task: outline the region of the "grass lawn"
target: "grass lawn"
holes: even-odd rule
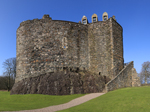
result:
[[[18,95],[10,95],[10,92],[4,91],[0,91],[0,111],[10,111],[25,110],[36,109],[50,106],[55,105],[62,104],[70,101],[71,100],[82,96],[86,94],[82,94],[66,95],[61,96],[49,95],[34,94]]]
[[[114,91],[108,92],[108,93],[101,96],[97,98],[91,100],[87,102],[77,106],[73,107],[72,108],[60,111],[58,112],[150,112],[150,86],[145,86],[143,87],[125,88],[116,90]]]

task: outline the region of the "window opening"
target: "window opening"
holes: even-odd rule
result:
[[[86,24],[86,19],[84,19],[83,22],[83,24]]]
[[[64,37],[64,48],[66,48],[65,44],[66,40],[65,42],[66,39]]]
[[[104,16],[104,21],[106,21],[107,20],[107,16]]]
[[[62,42],[62,48],[66,49],[67,47],[68,49],[67,42],[67,38],[65,37],[63,37]]]
[[[96,17],[93,17],[93,22],[96,22]]]
[[[104,76],[105,85],[107,83],[106,76]]]

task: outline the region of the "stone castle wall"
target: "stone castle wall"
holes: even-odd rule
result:
[[[112,79],[120,72],[123,67],[123,46],[122,27],[112,18],[110,18],[106,21],[100,21],[92,23],[86,25],[79,23],[64,21],[53,20],[48,16],[44,16],[43,19],[39,19],[29,20],[21,23],[17,31],[17,67],[16,82],[20,81],[25,78],[38,76],[41,74],[58,71],[63,71],[67,68],[71,69],[76,70],[80,69],[89,71],[93,73],[100,74],[103,76],[107,76],[108,78]]]
[[[112,71],[113,69],[112,77],[114,77],[124,68],[124,64],[123,51],[123,30],[121,26],[113,19],[112,20],[112,39],[113,45],[112,43],[113,47],[112,49],[113,53],[112,51],[113,57],[113,65],[112,69],[113,67]]]
[[[114,19],[110,18],[106,21],[97,21],[99,22],[89,24],[88,29],[89,48],[90,60],[90,71],[95,71],[96,73],[100,73],[104,76],[106,76],[112,79],[123,69],[124,62],[123,55],[123,43],[122,28]]]
[[[17,82],[25,78],[37,76],[44,73],[50,72],[54,72],[57,68],[59,69],[63,69],[63,67],[82,68],[88,68],[89,63],[88,56],[88,35],[87,37],[88,31],[87,26],[85,25],[72,22],[62,21],[54,21],[49,18],[45,19],[38,20],[38,19],[33,20],[29,20],[21,23],[20,26],[17,31],[17,73],[16,82]],[[66,38],[66,42],[65,46],[61,46],[64,44],[62,43],[64,38]]]
[[[128,87],[132,87],[132,73],[133,65],[133,61],[129,63],[126,67],[121,70],[117,76],[106,84],[106,92],[107,92],[118,89],[119,88]]]
[[[137,77],[137,73],[135,68],[132,68],[132,87],[142,86],[141,85],[140,79],[141,78]]]
[[[97,21],[99,22],[89,24],[88,31],[89,46],[90,62],[90,71],[94,71],[98,74],[99,73],[103,75],[104,76],[108,76],[108,72],[111,68],[112,62],[112,57],[113,59],[111,52],[111,39],[110,41],[111,37],[110,38],[111,34],[111,31],[110,33],[111,26],[110,28],[111,23],[109,19],[108,21]]]
[[[91,23],[84,25],[84,24],[66,21],[52,20],[48,15],[44,15],[42,19],[29,20],[22,22],[17,30],[17,46],[16,69],[16,75],[15,84],[12,90],[11,94],[36,94],[34,93],[43,94],[54,94],[61,95],[66,94],[83,93],[98,92],[102,92],[105,86],[107,92],[109,91],[124,87],[136,86],[140,86],[140,82],[137,77],[137,73],[133,68],[133,62],[131,62],[126,66],[124,68],[123,47],[123,30],[121,26],[117,23],[115,19],[111,18],[105,21],[99,21]]]

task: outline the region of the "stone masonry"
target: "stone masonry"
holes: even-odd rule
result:
[[[137,73],[135,68],[132,68],[132,87],[142,86],[141,85],[140,79],[141,78],[137,77]]]
[[[139,78],[138,76],[137,78],[137,74],[135,68],[132,67],[134,67],[133,62],[133,61],[131,62],[120,71],[118,75],[113,78],[115,79],[113,79],[106,84],[105,86],[106,92],[114,90],[125,87],[134,87],[141,86],[141,84]]]
[[[52,20],[47,14],[41,19],[29,20],[22,22],[17,30],[17,69],[16,82],[20,81],[25,78],[37,76],[45,73],[58,71],[58,70],[62,71],[66,67],[73,69],[77,69],[86,70],[109,77],[111,80],[123,67],[124,62],[123,57],[123,46],[122,27],[112,18],[110,18],[106,21],[97,21],[97,22],[84,25],[85,24],[71,22],[67,21]]]
[[[86,17],[84,15],[81,22],[77,23],[68,21],[53,20],[49,15],[44,15],[42,19],[36,19],[24,21],[22,22],[17,30],[17,41],[16,74],[15,85],[13,89],[17,90],[16,88],[19,83],[23,84],[21,88],[25,87],[24,81],[30,82],[30,79],[34,80],[39,78],[37,77],[42,77],[42,74],[51,74],[56,73],[59,77],[59,73],[63,73],[63,75],[68,74],[68,69],[71,72],[79,74],[80,71],[85,71],[91,74],[86,77],[93,77],[93,74],[96,74],[96,77],[101,77],[101,84],[105,84],[116,77],[124,67],[123,48],[123,30],[120,24],[116,20],[114,16],[109,18],[108,17],[107,13],[105,13],[104,18],[103,16],[104,21],[98,21],[97,15],[92,16],[93,18],[92,23],[88,23],[88,20],[85,21]],[[91,82],[95,85],[99,84],[96,82]],[[49,78],[49,82],[54,83]],[[42,83],[38,82],[37,81],[37,85]],[[18,93],[14,91],[13,94]],[[101,86],[101,89],[105,86]],[[45,77],[50,77],[49,75]],[[97,88],[97,93],[99,90]],[[79,77],[77,81],[79,81]],[[31,93],[30,91],[27,93]],[[71,93],[66,94],[72,94]]]

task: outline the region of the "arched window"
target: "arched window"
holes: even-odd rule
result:
[[[87,18],[88,17],[84,16],[82,18],[82,24],[87,24],[88,22]]]
[[[104,12],[102,16],[103,21],[109,20],[108,19],[108,13],[106,12]]]
[[[62,42],[62,47],[63,49],[67,49],[68,47],[68,42],[66,37],[63,37]]]
[[[93,14],[92,17],[92,23],[95,22],[99,21],[98,20],[98,18],[96,14]]]

